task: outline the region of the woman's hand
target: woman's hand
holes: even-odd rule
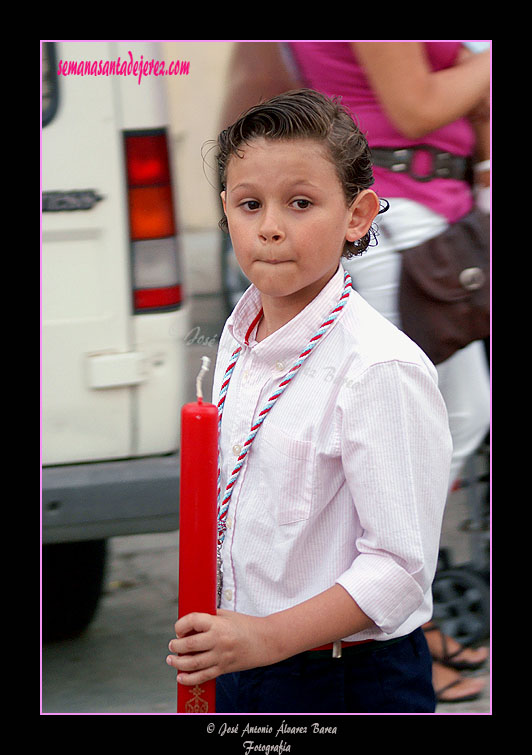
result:
[[[270,664],[278,660],[272,653],[266,630],[266,619],[246,615],[224,610],[218,610],[216,616],[202,613],[191,613],[178,620],[175,625],[176,639],[169,642],[169,649],[173,654],[166,657],[167,664],[178,670],[177,681],[185,685],[197,685],[213,679],[222,674]]]

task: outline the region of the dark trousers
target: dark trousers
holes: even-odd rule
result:
[[[343,649],[341,658],[332,658],[330,651],[314,651],[303,653],[273,665],[219,676],[216,687],[216,713],[434,713],[436,703],[432,683],[432,663],[423,631],[417,628],[413,633],[397,640],[378,642]]]

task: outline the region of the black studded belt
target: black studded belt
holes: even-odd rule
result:
[[[430,145],[416,145],[411,147],[399,148],[371,148],[372,161],[375,166],[386,168],[396,173],[406,173],[415,180],[422,182],[430,181],[436,178],[444,178],[470,181],[471,163],[469,158],[439,150]],[[430,166],[428,171],[416,172],[414,165],[415,156],[419,153],[427,153],[430,158]]]

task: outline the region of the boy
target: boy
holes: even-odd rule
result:
[[[229,318],[220,341],[213,391],[219,393],[221,489],[219,523],[223,581],[218,615],[190,614],[177,621],[167,662],[178,670],[178,682],[192,686],[217,677],[217,712],[434,712],[430,656],[420,627],[432,614],[431,592],[448,481],[451,445],[444,403],[437,388],[435,369],[418,347],[360,298],[342,269],[340,256],[363,252],[369,243],[380,200],[370,188],[373,181],[369,151],[364,137],[341,105],[312,90],[295,90],[252,108],[219,137],[223,205],[237,260],[252,284]]]

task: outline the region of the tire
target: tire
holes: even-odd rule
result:
[[[101,596],[104,578],[107,553],[107,540],[52,544],[43,546],[42,555],[42,637],[44,642],[48,642],[69,639],[78,636],[88,627],[94,616]]]
[[[451,636],[464,646],[471,645],[489,637],[490,610],[490,602],[489,589],[486,580],[473,571],[464,567],[453,568],[437,572],[432,588],[434,604],[433,618],[435,622],[444,633]]]

